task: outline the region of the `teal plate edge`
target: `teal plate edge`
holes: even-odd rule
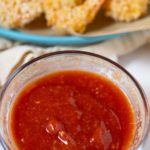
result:
[[[72,36],[49,36],[35,35],[23,32],[17,30],[13,30],[9,29],[0,28],[0,37],[3,37],[12,40],[16,40],[18,41],[31,43],[35,44],[48,46],[49,45],[82,45],[95,43],[106,40],[119,37],[126,34],[127,33],[115,34],[103,36],[88,37]]]

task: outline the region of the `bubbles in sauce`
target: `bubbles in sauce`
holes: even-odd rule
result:
[[[63,124],[54,118],[50,118],[52,119],[49,119],[48,124],[47,122],[45,130],[48,134],[53,135],[57,134],[58,132],[63,130],[64,128]]]
[[[97,128],[94,132],[90,140],[90,143],[95,145],[97,148],[101,149],[108,150],[108,149],[110,146],[112,142],[112,136],[110,130],[108,129],[107,128],[104,122],[101,122],[100,126],[98,127]]]

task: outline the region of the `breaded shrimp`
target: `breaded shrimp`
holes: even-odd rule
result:
[[[22,27],[27,24],[29,23],[37,17],[41,16],[42,10],[41,0],[0,0],[0,26],[6,27],[9,28],[13,28]]]
[[[130,21],[135,20],[146,14],[148,7],[148,1],[150,0],[106,0],[106,4],[105,2],[104,7],[106,16],[112,17],[114,20],[119,21],[125,21],[129,22]]]
[[[96,15],[101,7],[105,0],[65,0],[65,4],[68,1],[71,1],[67,4],[69,5],[63,5],[64,1],[64,0],[45,0],[44,3],[44,9],[46,16],[48,26],[54,26],[58,28],[65,29],[70,30],[68,31],[82,33],[85,31],[87,25],[91,23],[94,19]],[[57,3],[55,2],[57,1]]]

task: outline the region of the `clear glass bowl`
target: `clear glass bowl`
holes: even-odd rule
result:
[[[63,70],[83,70],[93,72],[99,74],[108,78],[118,85],[126,95],[127,95],[134,110],[136,121],[136,132],[133,143],[131,146],[130,150],[136,150],[144,141],[146,137],[148,131],[149,123],[149,106],[144,93],[141,87],[138,83],[126,70],[116,63],[102,56],[95,54],[87,52],[75,51],[63,51],[57,52],[47,54],[37,58],[25,64],[15,71],[4,86],[1,93],[0,98],[0,138],[2,145],[5,149],[14,150],[16,149],[10,136],[9,123],[9,113],[13,102],[16,96],[21,89],[29,82],[34,79],[52,72]]]

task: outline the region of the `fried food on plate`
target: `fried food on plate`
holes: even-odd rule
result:
[[[46,1],[47,5],[49,2],[49,5],[51,5],[56,8],[67,7],[74,7],[83,3],[85,1],[83,0],[45,0],[42,2]]]
[[[33,20],[41,15],[42,11],[42,9],[41,0],[0,0],[0,26],[6,27],[9,28],[14,28],[21,27],[29,23]]]
[[[130,21],[135,20],[144,15],[145,14],[146,14],[148,7],[148,1],[150,0],[106,0],[106,3],[104,4],[105,14],[110,17],[111,17],[117,21],[125,21],[129,22]]]
[[[94,19],[96,15],[101,7],[105,0],[64,0],[45,0],[44,3],[44,9],[46,16],[48,26],[56,26],[54,27],[61,28],[69,30],[68,31],[81,33],[85,31],[87,25],[91,23]]]

